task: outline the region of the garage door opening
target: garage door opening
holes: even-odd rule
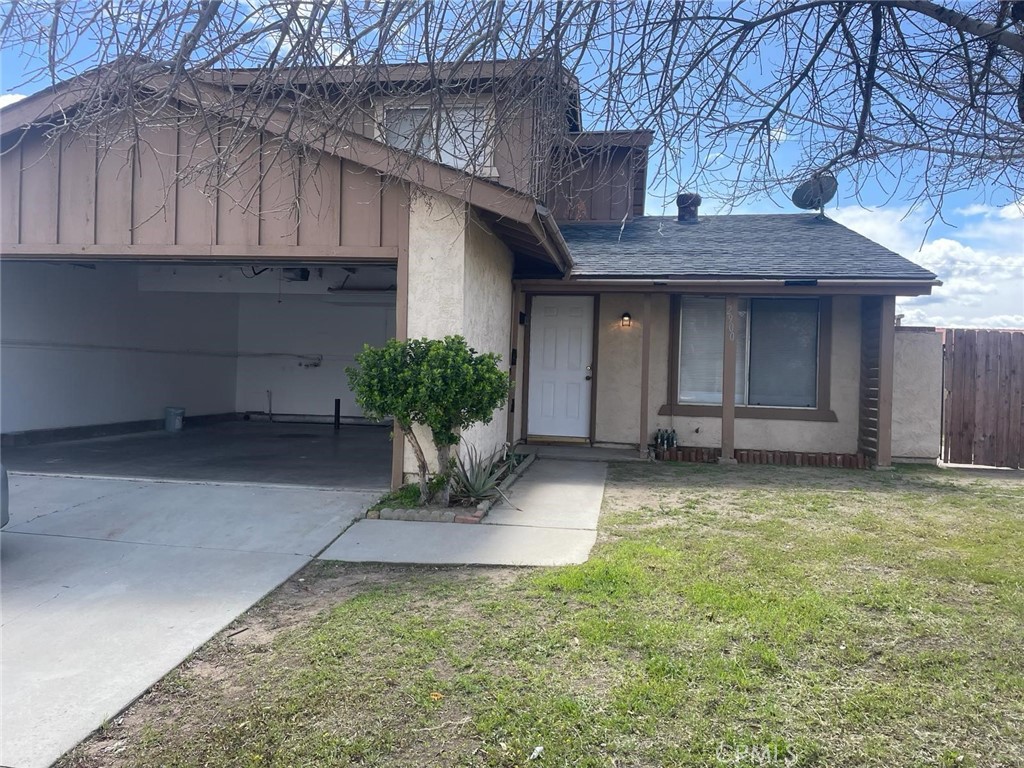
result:
[[[387,265],[239,264],[53,264],[4,263],[2,286],[2,428],[5,464],[15,470],[171,479],[284,483],[330,487],[384,488],[389,484],[392,451],[389,427],[367,422],[347,385],[345,371],[365,344],[379,345],[395,334],[395,268]],[[179,435],[162,432],[165,407],[185,408],[185,428]],[[342,427],[334,429],[336,406]]]

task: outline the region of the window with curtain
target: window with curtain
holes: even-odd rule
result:
[[[722,400],[722,378],[725,312],[725,300],[717,298],[692,298],[686,297],[681,300],[681,310],[679,344],[679,403],[720,404]],[[737,338],[736,403],[740,404],[745,401],[746,381],[746,326],[747,310],[745,301],[741,301],[736,326]]]
[[[739,300],[736,324],[736,405],[786,407],[816,407],[817,398],[819,301],[815,299],[772,299]],[[682,297],[680,301],[678,366],[678,402],[682,404],[721,404],[725,314],[725,298]]]
[[[385,125],[387,141],[393,146],[413,152],[443,164],[462,169],[486,170],[491,164],[487,144],[487,110],[481,107],[454,107],[447,109],[439,116],[426,107],[388,108],[385,113]]]

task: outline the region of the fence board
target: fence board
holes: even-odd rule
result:
[[[945,336],[944,371],[943,457],[946,462],[993,466],[1024,467],[1024,332],[963,329],[947,329]]]
[[[1008,453],[1010,466],[1024,467],[1024,380],[1024,333],[1010,334],[1011,361],[1010,366],[1010,396],[1009,413],[1011,425],[1016,425],[1018,429],[1010,430]]]
[[[996,396],[993,400],[995,406],[995,416],[997,420],[1001,418],[1009,421],[1013,418],[1010,406],[1011,392],[1010,368],[1011,364],[1011,338],[1010,334],[1001,333],[996,335],[997,349],[996,357],[998,381],[998,387]],[[1010,466],[1011,456],[1009,449],[1010,435],[1014,430],[1004,427],[997,422],[994,447],[996,465],[1003,466]]]
[[[990,412],[988,406],[990,392],[986,385],[991,376],[989,353],[989,331],[978,331],[973,336],[975,347],[975,374],[974,411],[974,430],[972,444],[973,462],[984,465],[991,465],[993,460],[989,437],[989,420]]]

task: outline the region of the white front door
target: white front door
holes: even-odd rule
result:
[[[589,296],[535,296],[532,302],[530,321],[530,333],[528,397],[528,437],[589,438],[591,409],[594,299]]]

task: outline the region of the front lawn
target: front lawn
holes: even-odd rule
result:
[[[1024,480],[1011,473],[958,473],[910,467],[892,473],[754,466],[620,464],[611,467],[598,548],[587,565],[544,570],[391,568],[315,563],[226,630],[116,720],[60,762],[61,766],[495,766],[1024,766]]]

